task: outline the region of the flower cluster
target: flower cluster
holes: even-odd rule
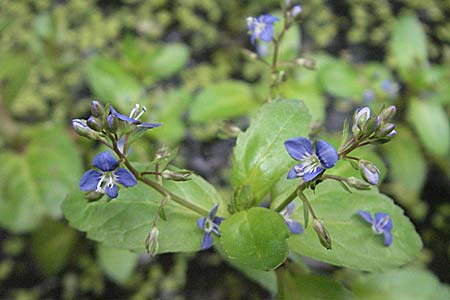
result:
[[[250,40],[253,45],[257,39],[265,42],[269,42],[273,40],[274,31],[273,24],[279,20],[279,18],[274,16],[270,14],[265,14],[258,17],[247,17],[247,23],[250,36],[251,34]]]

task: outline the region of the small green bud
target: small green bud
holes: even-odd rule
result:
[[[229,123],[225,123],[221,128],[220,137],[227,138],[233,138],[239,136],[237,135],[243,131],[237,126],[233,124]]]
[[[325,248],[329,250],[332,249],[332,240],[330,235],[321,221],[317,219],[314,219],[313,225],[313,229],[314,229],[318,237],[320,242]]]
[[[89,191],[89,192],[85,194],[85,198],[89,200],[90,201],[94,201],[99,199],[104,195],[103,193],[99,193],[95,191]]]
[[[108,123],[103,125],[105,125],[104,128],[108,128],[110,132],[117,132],[118,129],[120,125],[119,122],[119,120],[111,114],[106,118],[106,123]]]
[[[371,185],[364,181],[354,177],[350,177],[346,179],[346,181],[350,186],[359,190],[369,190]]]
[[[91,114],[95,117],[97,117],[102,118],[105,113],[105,109],[103,105],[99,102],[94,100],[91,104]]]
[[[96,131],[101,132],[103,130],[103,126],[101,121],[100,119],[93,116],[90,116],[87,121],[87,125],[92,129]]]
[[[161,174],[161,175],[164,179],[178,181],[187,181],[191,179],[192,178],[188,178],[192,175],[192,172],[188,170],[182,170],[176,171],[164,170]]]
[[[375,137],[379,137],[381,138],[386,136],[392,132],[395,128],[395,125],[392,123],[385,123],[387,124],[383,124],[377,131],[376,130]]]
[[[98,133],[87,126],[86,121],[81,119],[73,119],[72,122],[72,126],[75,131],[76,132],[81,136],[87,137],[87,138],[95,140],[99,138]]]
[[[378,184],[379,178],[379,174],[380,172],[376,165],[369,161],[364,160],[360,160],[359,162],[360,172],[361,175],[364,180],[372,185],[374,185]]]
[[[381,114],[380,112],[380,117],[383,122],[391,120],[396,113],[396,106],[392,105],[382,110]]]
[[[159,229],[158,231],[157,227],[152,227],[152,228],[146,240],[146,245],[147,253],[148,253],[153,257],[157,255],[159,248],[158,235],[159,237]]]
[[[362,129],[362,132],[367,136],[371,134],[379,128],[380,124],[380,117],[378,116],[373,116],[365,123]]]

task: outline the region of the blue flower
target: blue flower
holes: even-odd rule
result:
[[[294,6],[293,6],[291,10],[291,14],[294,18],[298,16],[302,11],[302,7],[300,5],[296,5]]]
[[[393,98],[397,95],[399,88],[397,84],[397,83],[388,79],[384,79],[380,84],[381,89],[391,98]]]
[[[290,179],[301,177],[305,183],[312,180],[322,173],[326,169],[332,168],[336,163],[338,159],[338,152],[329,144],[323,140],[316,141],[315,150],[311,141],[304,137],[298,137],[296,138],[288,139],[284,144],[289,155],[296,160],[300,161],[300,163],[292,168],[289,172],[287,178]]]
[[[137,125],[139,127],[146,128],[144,129],[149,129],[161,126],[163,124],[157,123],[152,123],[142,122],[138,120],[146,111],[145,105],[144,107],[143,105],[140,111],[139,110],[139,106],[137,103],[136,105],[132,110],[129,117],[125,115],[119,113],[113,108],[115,107],[110,106],[110,114],[107,119],[107,120],[111,128],[112,124],[113,118],[117,118],[122,121],[124,121],[128,123]]]
[[[204,231],[204,233],[201,245],[201,250],[209,249],[213,244],[213,240],[212,233],[220,237],[219,226],[223,220],[223,218],[215,216],[217,212],[219,204],[215,204],[211,210],[206,217],[202,217],[197,220],[198,227]]]
[[[369,212],[360,210],[358,213],[364,220],[372,225],[372,230],[377,234],[384,234],[384,245],[389,247],[392,243],[393,239],[391,232],[393,227],[393,223],[391,217],[387,213],[379,212],[375,213],[374,220],[371,216]]]
[[[273,35],[274,34],[273,23],[279,21],[279,18],[269,14],[265,14],[255,18],[253,17],[247,17],[247,23],[249,31],[251,35],[250,39],[252,44],[254,44],[256,39],[260,39],[261,41],[268,42],[272,41]]]
[[[107,194],[109,198],[116,198],[118,195],[118,188],[117,183],[119,183],[126,187],[130,187],[136,185],[137,182],[134,176],[127,170],[123,168],[118,169],[119,163],[110,152],[105,151],[100,153],[94,157],[93,164],[98,170],[92,169],[84,173],[80,180],[79,186],[82,191],[94,191],[98,193]]]
[[[303,227],[300,223],[296,221],[291,218],[292,214],[294,213],[296,204],[295,201],[291,201],[280,213],[291,232],[291,233],[296,234],[300,234],[304,232],[304,228]]]

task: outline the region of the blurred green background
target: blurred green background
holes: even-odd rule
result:
[[[228,177],[229,156],[234,140],[227,137],[230,124],[247,127],[249,118],[267,98],[270,75],[263,65],[250,58],[242,49],[254,50],[247,34],[246,17],[279,10],[278,1],[200,0],[133,0],[113,1],[59,0],[1,0],[0,8],[0,299],[273,299],[276,285],[273,277],[237,271],[213,251],[196,254],[162,255],[153,260],[147,256],[105,247],[87,239],[85,235],[69,227],[61,211],[61,204],[71,189],[77,189],[80,176],[89,165],[99,146],[75,136],[70,127],[70,119],[89,116],[90,100],[95,99],[113,105],[126,114],[137,102],[150,108],[144,120],[161,122],[165,125],[148,133],[141,142],[133,145],[132,160],[147,162],[160,145],[179,147],[176,165],[191,169],[219,187],[226,197],[230,196]],[[380,189],[395,199],[407,212],[424,240],[425,248],[420,258],[412,264],[416,271],[386,275],[397,279],[399,295],[368,295],[361,286],[368,285],[382,290],[379,278],[314,263],[314,268],[342,279],[363,299],[407,299],[408,286],[425,281],[429,290],[439,281],[450,282],[449,264],[450,174],[450,2],[442,0],[343,1],[306,0],[300,3],[303,9],[301,24],[289,32],[281,52],[283,59],[308,58],[316,60],[317,70],[288,69],[288,78],[276,92],[282,96],[304,100],[312,112],[315,129],[332,138],[338,136],[344,120],[358,106],[367,105],[374,109],[394,103],[398,107],[396,139],[376,151],[385,179]]]

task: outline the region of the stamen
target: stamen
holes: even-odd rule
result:
[[[147,110],[145,106],[142,106],[141,112],[134,118],[138,120]]]
[[[134,116],[139,109],[139,104],[134,105],[136,106],[131,110],[129,117],[131,118],[134,118]]]
[[[95,191],[98,193],[104,193],[104,189],[102,187],[103,182],[105,178],[105,175],[102,175],[99,182],[98,183]]]

